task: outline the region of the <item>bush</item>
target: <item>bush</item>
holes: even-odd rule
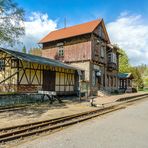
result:
[[[132,88],[132,92],[135,93],[137,92],[137,89],[136,88]]]

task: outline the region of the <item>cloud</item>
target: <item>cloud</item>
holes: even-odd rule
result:
[[[28,50],[29,49],[33,47],[37,47],[38,46],[37,42],[51,31],[55,30],[57,27],[57,21],[55,20],[49,19],[48,15],[46,14],[39,13],[35,12],[34,12],[30,15],[32,16],[29,16],[28,20],[24,22],[25,28],[25,35],[21,40]]]
[[[148,64],[148,23],[144,21],[143,17],[140,15],[129,15],[129,14],[124,12],[114,21],[107,24],[107,29],[112,43],[116,43],[117,44],[126,51],[129,57],[130,61],[133,65],[138,65],[143,63]]]

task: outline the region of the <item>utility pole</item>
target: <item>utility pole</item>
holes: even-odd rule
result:
[[[64,28],[68,27],[67,26],[67,21],[65,16],[64,21]]]

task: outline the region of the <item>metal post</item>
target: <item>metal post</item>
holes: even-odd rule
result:
[[[79,74],[79,100],[81,103],[81,78]]]

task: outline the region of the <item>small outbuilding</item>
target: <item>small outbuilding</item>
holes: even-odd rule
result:
[[[57,93],[58,94],[63,95],[67,95],[76,94],[78,90],[79,84],[79,80],[81,72],[81,70],[59,61],[51,59],[24,53],[19,52],[2,48],[0,48],[0,92],[20,92],[18,93],[36,92],[40,90],[47,91],[56,91]]]
[[[132,81],[134,77],[133,77],[132,73],[120,73],[118,74],[119,84],[119,90],[123,91],[124,92],[132,92]]]

